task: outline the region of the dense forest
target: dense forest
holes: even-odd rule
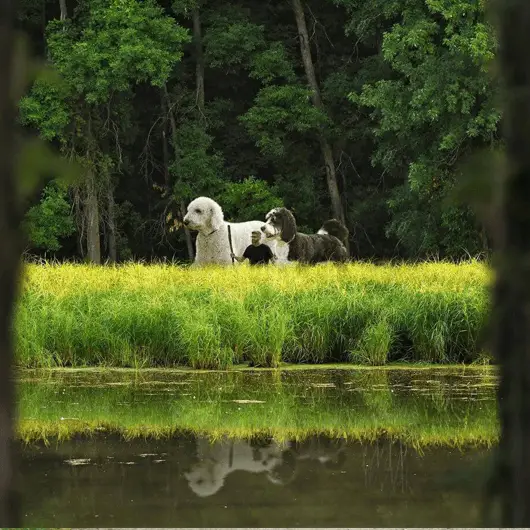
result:
[[[433,256],[454,259],[488,253],[491,237],[487,219],[466,199],[465,188],[486,180],[495,153],[500,152],[498,90],[492,66],[498,45],[481,0],[23,0],[18,13],[19,27],[28,35],[31,54],[47,66],[39,70],[18,108],[25,136],[39,136],[79,168],[75,181],[62,178],[62,165],[49,166],[43,186],[26,199],[24,221],[30,254],[97,262],[164,258],[186,260],[193,252],[193,237],[178,223],[188,202],[198,195],[209,195],[222,205],[228,220],[262,219],[269,208],[282,204],[293,210],[302,229],[313,232],[330,216],[345,220],[351,232],[350,250],[355,258],[424,258]],[[464,183],[462,175],[473,164],[475,176]]]

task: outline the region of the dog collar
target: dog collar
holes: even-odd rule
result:
[[[218,231],[219,229],[219,228],[215,230],[208,234],[205,234],[206,237],[208,237],[212,235]]]

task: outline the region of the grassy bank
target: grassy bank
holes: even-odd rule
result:
[[[227,368],[234,364],[249,361],[260,366],[274,366],[281,362],[299,363],[352,362],[370,365],[383,365],[390,361],[445,363],[481,362],[487,359],[477,340],[488,309],[489,270],[485,266],[473,263],[457,265],[433,263],[413,266],[375,266],[367,264],[354,264],[342,267],[239,268],[195,270],[163,265],[150,266],[132,265],[106,268],[74,265],[45,266],[31,265],[26,267],[16,319],[17,361],[21,367],[91,366],[141,367],[186,365],[198,368]]]
[[[370,442],[384,436],[418,447],[437,445],[463,446],[470,445],[488,446],[497,442],[498,430],[495,396],[495,374],[492,369],[462,370],[440,369],[427,372],[415,370],[295,371],[168,372],[164,370],[130,372],[115,370],[52,371],[44,373],[27,372],[20,375],[18,384],[19,438],[26,442],[64,440],[80,435],[117,434],[129,439],[147,437],[160,438],[172,436],[183,431],[216,439],[222,437],[248,438],[258,435],[271,436],[278,440],[301,440],[310,435],[323,435]]]

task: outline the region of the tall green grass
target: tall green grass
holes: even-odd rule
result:
[[[182,431],[191,432],[215,439],[223,437],[248,438],[262,435],[281,440],[301,440],[310,435],[324,435],[371,442],[382,436],[400,440],[418,447],[433,445],[493,445],[499,437],[495,394],[496,376],[490,367],[460,369],[407,370],[377,369],[353,370],[255,370],[219,372],[177,372],[169,370],[128,371],[122,370],[56,370],[43,374],[18,374],[18,437],[25,442],[63,440],[77,436],[116,433],[126,438],[149,437],[169,437]]]
[[[376,266],[368,264],[354,264],[341,267],[325,265],[315,267],[257,268],[252,267],[192,269],[166,265],[147,266],[135,264],[105,268],[80,265],[30,265],[26,267],[16,316],[17,362],[21,367],[89,366],[144,367],[186,365],[196,368],[223,369],[247,361],[256,366],[277,366],[282,362],[298,363],[353,362],[377,366],[396,360],[439,363],[482,362],[486,357],[479,341],[481,328],[488,311],[488,289],[491,275],[486,266],[476,263],[459,264],[434,263],[411,266]]]

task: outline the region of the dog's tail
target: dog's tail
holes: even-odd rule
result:
[[[342,243],[346,243],[349,236],[349,232],[346,226],[342,223],[336,219],[331,219],[324,222],[321,228],[318,232],[320,234],[328,234],[335,237],[341,241]]]

